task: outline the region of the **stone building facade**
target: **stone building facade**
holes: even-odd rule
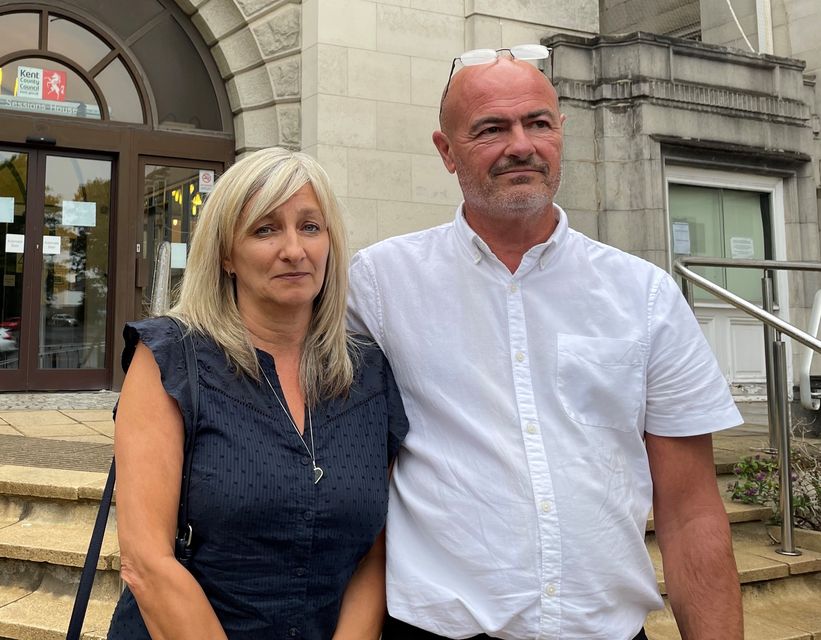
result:
[[[138,5],[146,14],[146,30],[162,11],[190,27],[191,37],[211,74],[224,126],[207,139],[225,140],[235,157],[274,144],[314,154],[327,169],[345,205],[352,250],[390,236],[449,221],[461,196],[455,178],[445,171],[429,137],[437,125],[438,101],[454,56],[468,49],[542,41],[554,49],[544,68],[556,84],[567,120],[563,182],[558,198],[576,229],[670,269],[676,250],[686,248],[684,234],[692,252],[723,243],[703,232],[710,219],[685,220],[670,210],[694,198],[715,196],[721,214],[754,192],[761,203],[755,214],[759,238],[728,227],[725,251],[764,253],[770,258],[819,259],[819,164],[821,160],[820,91],[814,76],[821,67],[821,49],[811,26],[821,22],[821,7],[813,0],[731,0],[730,4],[708,0],[576,0],[301,0],[111,0],[111,5]],[[722,351],[728,378],[741,390],[760,379],[757,352],[748,350],[755,328],[704,301],[700,318],[717,351]],[[130,281],[146,282],[138,262],[117,284],[106,340],[111,354],[119,350],[116,326],[142,312]],[[780,277],[781,312],[800,325],[806,320],[817,280]],[[72,16],[105,32],[105,20],[91,0],[38,1],[24,5],[72,11]],[[139,188],[116,211],[125,227],[141,227],[144,216]],[[124,265],[133,263],[140,233],[117,232],[114,253]],[[116,388],[121,379],[111,355],[105,384]],[[141,182],[136,160],[131,175],[118,175],[119,181]],[[0,140],[23,149],[27,143],[23,135]],[[25,6],[0,0],[0,15]],[[126,53],[140,30],[120,42]],[[185,127],[172,128],[185,147]],[[130,152],[124,146],[112,152],[120,159]],[[187,92],[185,78],[180,78],[178,91]],[[170,130],[157,121],[157,131]]]

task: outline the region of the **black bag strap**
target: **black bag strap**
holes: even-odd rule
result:
[[[179,320],[174,319],[180,330],[184,347],[189,386],[192,404],[192,420],[190,436],[186,434],[184,450],[183,472],[181,485],[177,532],[175,538],[175,551],[178,558],[190,558],[193,530],[188,520],[188,492],[190,481],[193,449],[199,413],[199,380],[196,353],[192,335]],[[86,614],[95,575],[112,500],[116,474],[115,461],[112,460],[86,556],[65,640],[80,640],[83,622]]]
[[[188,495],[190,483],[193,454],[199,411],[199,378],[196,351],[192,335],[179,320],[174,319],[181,331],[183,338],[187,373],[192,405],[192,423],[190,427],[190,433],[185,436],[183,470],[181,482],[180,501],[177,520],[178,524],[175,542],[175,554],[178,559],[186,559],[190,553],[193,536],[193,530],[188,518]]]

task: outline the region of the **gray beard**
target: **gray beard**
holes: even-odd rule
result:
[[[465,200],[469,208],[483,211],[496,220],[514,220],[526,217],[534,217],[544,214],[547,209],[552,207],[553,199],[560,186],[562,174],[562,167],[560,163],[558,174],[548,184],[546,190],[542,192],[523,194],[502,195],[497,191],[483,188],[473,181],[469,179],[464,183],[459,179]],[[470,173],[460,171],[461,167],[457,163],[457,177]],[[528,180],[524,178],[515,181],[525,185]]]

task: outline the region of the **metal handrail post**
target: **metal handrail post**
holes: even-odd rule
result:
[[[773,372],[773,346],[775,339],[775,332],[770,324],[763,322],[764,346],[768,416],[769,442],[770,448],[778,449],[779,435],[776,427],[778,419],[776,415],[778,410],[775,379]],[[773,282],[771,270],[764,270],[762,281],[762,299],[763,309],[769,313],[773,313]]]
[[[686,277],[682,277],[681,283],[682,289],[682,293],[687,302],[691,309],[691,310],[695,311],[694,302],[694,288],[692,284]]]
[[[777,553],[790,556],[798,556],[802,553],[795,548],[794,532],[790,447],[791,428],[787,389],[786,343],[778,337],[773,343],[773,361],[776,385],[779,443],[778,451],[780,482],[781,508],[781,547],[776,549]]]

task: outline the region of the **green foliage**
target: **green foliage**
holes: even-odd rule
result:
[[[801,442],[794,445],[791,454],[794,516],[796,525],[821,532],[821,451],[819,447],[806,442]],[[780,523],[780,488],[779,465],[776,453],[763,451],[752,456],[745,457],[734,467],[735,481],[729,485],[732,499],[743,503],[770,506],[773,510],[773,520]]]

